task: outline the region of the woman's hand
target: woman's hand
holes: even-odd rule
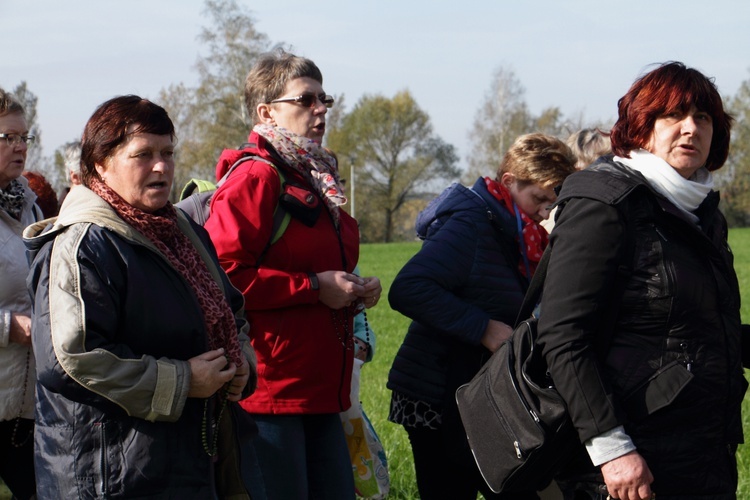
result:
[[[622,500],[633,500],[650,499],[652,495],[650,485],[654,479],[643,457],[635,450],[601,465],[601,469],[610,497]]]
[[[494,320],[490,320],[486,328],[485,332],[480,341],[480,343],[493,353],[507,340],[509,339],[513,331],[513,329],[508,325],[502,322]]]
[[[11,313],[11,318],[9,336],[9,342],[17,343],[23,345],[31,345],[31,318],[28,316],[16,313]]]
[[[216,349],[189,359],[191,371],[191,377],[188,397],[207,398],[214,394],[235,376],[237,369],[236,365],[227,363],[227,360],[224,354],[224,349]]]
[[[227,399],[230,401],[238,401],[242,398],[242,393],[248,381],[250,371],[249,364],[243,355],[242,357],[242,365],[237,368],[234,376],[232,379],[228,389],[228,395]]]
[[[375,277],[364,277],[364,293],[360,296],[366,308],[374,307],[379,301],[382,291],[382,287],[379,278]]]
[[[365,280],[353,274],[342,271],[326,271],[317,274],[319,285],[319,301],[331,308],[336,310],[347,307],[360,297],[365,293]]]

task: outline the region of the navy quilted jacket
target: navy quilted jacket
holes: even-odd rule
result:
[[[491,318],[513,326],[528,284],[518,271],[519,253],[515,218],[487,191],[484,180],[480,178],[471,190],[455,183],[421,214],[417,221],[417,233],[425,239],[422,248],[399,272],[389,292],[390,306],[413,320],[390,370],[387,387],[415,399],[428,402],[435,408],[455,407],[454,393],[457,387],[471,379],[492,353],[479,343]]]

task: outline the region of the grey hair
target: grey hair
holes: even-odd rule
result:
[[[0,88],[0,116],[15,113],[24,113],[24,109],[21,103],[10,93],[5,91],[4,89]]]
[[[81,145],[80,141],[72,141],[64,145],[64,163],[66,168],[69,173],[80,174],[81,164]]]
[[[568,138],[567,143],[577,158],[576,169],[581,170],[585,168],[601,156],[611,153],[611,143],[609,135],[595,128],[585,128],[573,134]]]

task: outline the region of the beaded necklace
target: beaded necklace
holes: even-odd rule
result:
[[[371,329],[370,329],[368,320],[367,315],[365,310],[363,310],[362,313],[364,321],[365,329],[365,335],[367,347],[368,350],[371,349],[370,335]]]
[[[349,308],[344,308],[340,310],[335,310],[331,309],[331,313],[333,322],[334,330],[339,341],[346,350],[353,350],[354,346],[354,341],[353,332],[349,325],[350,325],[350,313]]]
[[[203,448],[209,457],[216,457],[218,449],[219,424],[226,408],[228,403],[229,387],[230,381],[221,390],[218,412],[216,419],[211,421],[212,441],[209,445],[208,428],[208,423],[211,418],[209,415],[209,403],[212,398],[205,398],[201,426],[201,439]],[[226,361],[229,362],[229,357]]]
[[[33,433],[33,425],[27,435],[19,444],[16,439],[19,427],[22,419],[23,409],[23,404],[26,398],[30,364],[30,357],[31,349],[29,348],[26,353],[25,374],[22,396],[18,416],[16,417],[14,426],[11,437],[11,444],[16,448],[20,448],[27,444]]]

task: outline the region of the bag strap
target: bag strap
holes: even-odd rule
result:
[[[513,270],[520,285],[523,289],[528,291],[529,281],[513,263],[518,261],[520,255],[514,254],[512,249],[518,249],[518,244],[514,236],[508,234],[499,219],[486,200],[476,191],[472,187],[466,189],[475,196],[483,205],[486,216],[495,230],[501,241],[500,248],[507,262]],[[447,213],[451,216],[454,212],[452,211]]]
[[[543,254],[539,262],[535,273],[525,295],[518,315],[516,319],[516,326],[527,319],[532,316],[541,297],[545,279],[552,250],[552,246],[548,245]],[[632,272],[633,262],[635,253],[634,236],[633,230],[626,217],[626,232],[627,234],[625,262],[620,262],[618,266],[616,285],[616,295],[623,295],[627,276]],[[620,301],[617,300],[609,313],[616,315],[619,310]],[[564,208],[565,204],[561,204],[559,210]]]
[[[516,325],[529,318],[532,314],[541,297],[544,283],[546,276],[551,253],[551,246],[548,245],[543,254],[538,264],[525,295],[516,320]]]

